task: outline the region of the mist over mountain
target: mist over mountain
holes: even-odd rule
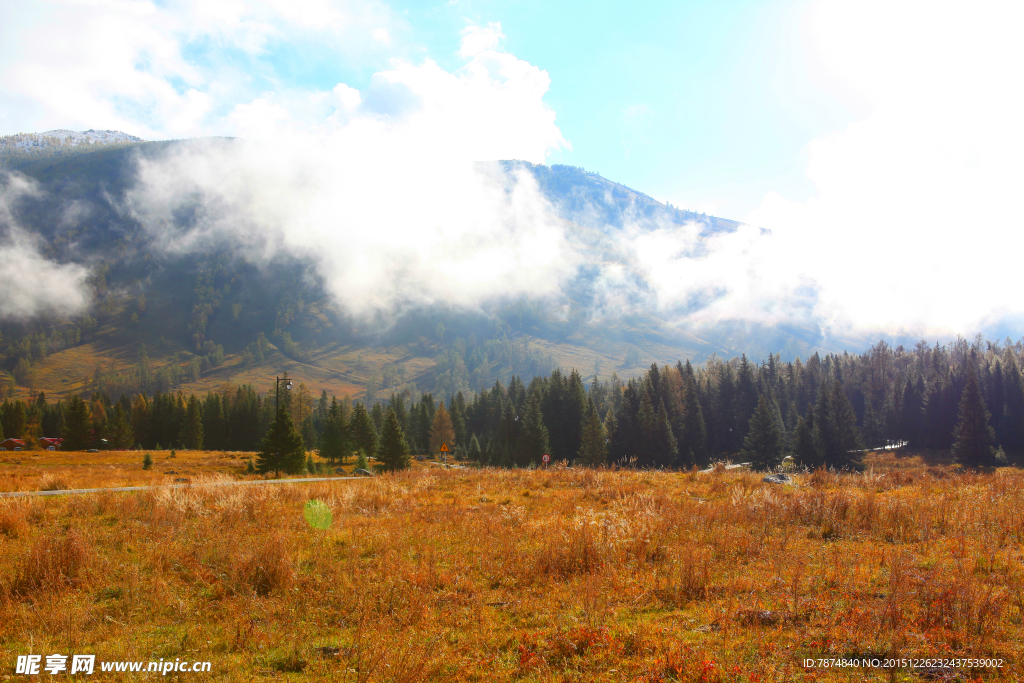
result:
[[[715,307],[726,293],[717,263],[729,263],[734,245],[770,238],[766,232],[735,221],[679,209],[583,169],[513,160],[446,167],[441,160],[434,178],[423,169],[339,167],[314,156],[311,163],[262,144],[224,138],[147,143],[123,134],[99,138],[44,135],[60,153],[9,160],[2,181],[3,250],[10,261],[16,255],[26,272],[11,277],[0,324],[4,368],[13,371],[23,359],[36,369],[29,377],[36,385],[85,338],[96,352],[77,366],[79,387],[133,363],[141,343],[171,366],[199,368],[180,382],[254,377],[272,353],[319,381],[350,387],[406,383],[423,390],[476,390],[513,374],[541,374],[558,365],[579,368],[583,374],[635,374],[644,364],[745,354],[758,358],[781,352],[784,357],[867,346],[867,340],[834,336],[809,316],[784,315],[775,323],[716,315]]]

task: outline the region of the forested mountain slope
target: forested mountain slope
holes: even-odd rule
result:
[[[594,270],[582,266],[567,285],[560,305],[520,297],[494,303],[484,310],[432,305],[408,310],[386,323],[352,316],[329,295],[318,273],[300,257],[281,252],[265,262],[252,262],[226,241],[194,254],[160,247],[126,202],[136,180],[139,161],[202,145],[206,149],[239,144],[229,139],[158,142],[139,142],[121,134],[102,144],[54,138],[53,154],[19,158],[0,182],[10,185],[18,177],[35,187],[8,202],[9,221],[36,238],[42,255],[54,262],[88,266],[91,303],[87,313],[66,318],[47,316],[0,321],[0,364],[8,373],[7,392],[17,386],[61,394],[104,386],[113,391],[177,387],[210,388],[228,381],[263,384],[283,370],[315,387],[353,395],[384,396],[384,386],[445,392],[478,390],[516,374],[528,379],[556,368],[578,368],[585,376],[634,375],[650,363],[723,356],[782,352],[787,357],[837,346],[820,329],[728,323],[699,331],[681,327],[642,307],[595,316],[592,308],[597,279]],[[577,243],[598,253],[597,259],[617,258],[608,245],[617,232],[691,223],[705,236],[738,229],[739,223],[670,207],[636,191],[577,168],[504,161],[499,166],[506,173],[528,170]],[[184,225],[194,219],[186,209],[173,217]],[[144,346],[148,366],[139,365]]]

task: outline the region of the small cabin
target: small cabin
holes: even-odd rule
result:
[[[26,446],[25,441],[18,439],[10,438],[0,442],[0,451],[9,451],[24,450]]]
[[[59,437],[41,437],[39,441],[42,448],[49,451],[55,451],[61,449],[64,439]]]

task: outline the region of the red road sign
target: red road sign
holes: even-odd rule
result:
[[[440,448],[440,452],[444,453],[448,453],[449,451],[449,447],[448,447],[446,442],[443,442]]]
[[[542,459],[543,463],[547,464],[550,460],[550,456],[548,454],[544,454],[542,457]]]

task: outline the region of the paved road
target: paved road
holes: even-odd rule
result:
[[[178,484],[140,486],[109,488],[76,489],[44,491],[0,492],[0,497],[56,496],[61,495],[72,495],[105,492],[121,492],[140,491],[161,488],[186,488],[191,487],[192,483],[182,483]],[[296,483],[304,483],[345,480],[363,479],[366,477],[329,477],[325,478],[272,479],[268,480],[252,480],[200,483],[200,485],[250,485]]]

